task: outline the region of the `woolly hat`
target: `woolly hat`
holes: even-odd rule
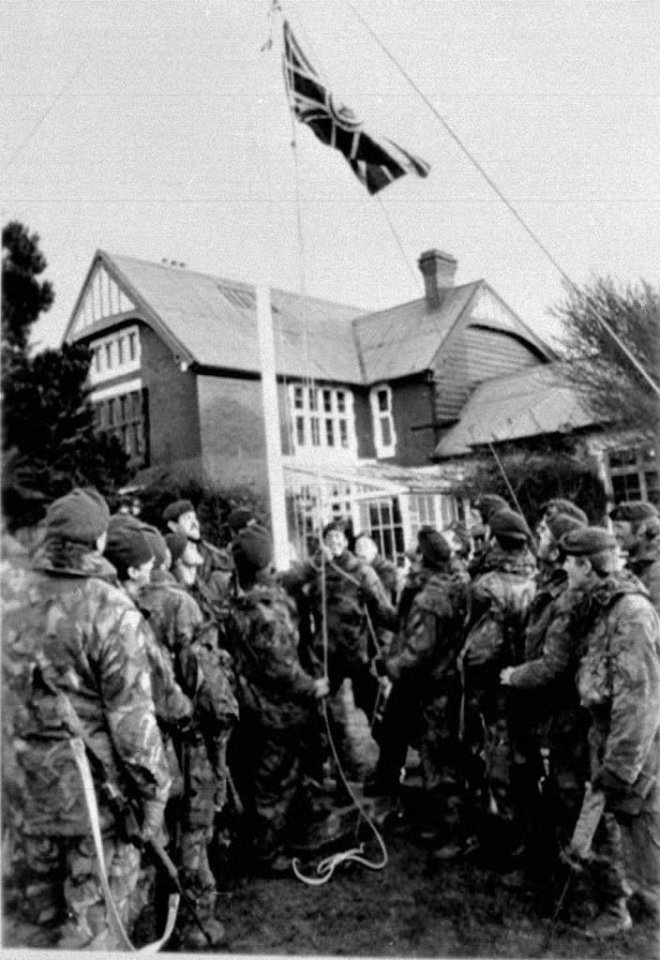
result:
[[[108,527],[108,535],[107,544],[104,552],[107,559],[116,567],[121,577],[130,567],[138,568],[153,558],[154,554],[147,538],[135,518],[119,514],[111,518]]]
[[[190,541],[188,537],[182,532],[170,532],[165,538],[165,543],[170,552],[173,565],[182,557]]]
[[[451,546],[442,534],[434,530],[425,531],[423,537],[421,530],[419,538],[419,549],[424,559],[431,565],[441,564],[447,562],[451,557]]]
[[[161,568],[165,564],[167,557],[167,545],[163,537],[156,527],[145,523],[141,523],[140,528],[147,540],[154,556],[155,561],[154,566],[156,569]]]
[[[490,516],[489,523],[491,532],[496,538],[502,536],[514,540],[524,542],[529,539],[529,530],[525,520],[521,515],[511,510],[508,507],[500,510]]]
[[[560,546],[566,554],[576,556],[588,556],[609,550],[616,550],[617,542],[613,535],[601,527],[594,527],[588,526],[575,529],[563,535],[560,542]]]
[[[253,511],[249,508],[244,506],[239,506],[230,512],[227,521],[230,528],[236,534],[255,520]]]
[[[75,488],[69,493],[55,501],[48,508],[45,519],[45,528],[46,536],[59,536],[65,539],[91,546],[106,531],[110,518],[110,512],[106,502],[94,488]]]
[[[189,500],[177,500],[166,507],[162,515],[163,522],[166,524],[171,521],[176,522],[184,513],[195,512],[195,508]]]
[[[265,568],[270,564],[272,557],[272,544],[268,531],[259,525],[253,525],[240,531],[235,540],[232,549],[233,556],[237,566],[259,571]]]
[[[609,514],[610,518],[615,521],[637,522],[658,516],[658,510],[651,502],[638,500],[623,502],[614,507]]]
[[[560,498],[554,498],[544,503],[541,508],[543,515],[548,514],[555,516],[559,514],[570,516],[581,521],[584,525],[588,525],[588,519],[584,511],[575,504],[569,500]]]
[[[562,513],[558,513],[545,521],[554,541],[559,542],[562,536],[572,530],[579,529],[588,525],[584,522],[573,516]]]
[[[509,506],[505,499],[499,495],[486,493],[478,497],[474,504],[475,508],[480,512],[485,523],[490,523],[490,518],[496,513],[503,509],[510,510]]]

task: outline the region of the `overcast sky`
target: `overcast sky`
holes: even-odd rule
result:
[[[245,0],[98,0],[3,2],[0,148],[2,220],[17,218],[41,235],[57,303],[36,327],[35,338],[45,345],[58,344],[96,248],[160,262],[163,257],[227,278],[253,281],[267,275],[280,287],[377,310],[421,296],[423,286],[415,263],[423,250],[436,246],[457,256],[459,283],[484,277],[541,336],[555,329],[546,312],[563,294],[558,272],[524,232],[343,0],[307,0],[283,5],[302,47],[328,78],[335,94],[371,126],[432,164],[428,180],[407,176],[371,199],[338,153],[320,144],[309,130],[297,124],[297,173],[281,69],[281,21],[275,21],[273,49],[259,52],[268,35],[268,2]],[[572,278],[581,284],[595,273],[657,283],[660,263],[660,5],[654,0],[539,2],[511,0],[352,0],[353,4]]]

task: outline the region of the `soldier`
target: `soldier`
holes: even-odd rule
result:
[[[301,791],[304,768],[304,754],[309,728],[316,715],[315,702],[329,692],[328,678],[314,679],[304,671],[298,658],[298,635],[292,603],[270,570],[272,547],[268,533],[258,525],[241,530],[234,543],[233,552],[240,592],[234,603],[233,617],[241,716],[237,733],[236,754],[240,762],[239,789],[249,811],[248,822],[257,869],[277,874],[288,868],[287,842],[292,839],[293,813]]]
[[[458,767],[460,762],[457,724],[459,692],[455,667],[462,640],[466,583],[452,574],[452,549],[442,534],[432,530],[420,539],[421,565],[429,574],[423,587],[414,598],[410,613],[395,648],[385,661],[387,676],[407,694],[406,699],[411,714],[407,718],[408,742],[419,747],[423,783],[425,795],[423,816],[428,837],[437,841],[448,841],[447,831],[454,831],[459,807],[457,800],[462,791],[462,778]],[[388,739],[384,730],[383,743]]]
[[[51,504],[46,516],[44,542],[34,556],[28,584],[5,606],[3,629],[3,746],[12,766],[2,765],[19,776],[21,805],[10,812],[19,832],[26,872],[18,880],[23,892],[20,904],[22,926],[16,931],[16,942],[71,948],[119,949],[122,940],[109,920],[99,875],[99,864],[90,826],[90,815],[71,743],[75,726],[98,761],[91,766],[97,790],[105,777],[141,806],[143,837],[160,835],[170,778],[155,715],[145,643],[145,623],[125,594],[105,581],[110,566],[101,558],[110,512],[97,491],[77,489]],[[126,924],[139,872],[140,855],[100,794],[98,798],[104,857],[110,889],[120,918]]]
[[[178,682],[193,702],[194,710],[191,728],[174,742],[183,776],[182,801],[178,803],[174,842],[177,851],[182,885],[195,904],[207,935],[208,941],[187,914],[182,916],[177,933],[180,946],[191,949],[221,943],[225,936],[224,927],[215,915],[218,896],[215,878],[209,864],[209,847],[213,840],[216,815],[225,804],[228,778],[226,755],[229,739],[238,717],[238,706],[232,687],[234,682],[230,655],[218,645],[217,627],[213,621],[205,620],[199,606],[189,592],[202,561],[196,543],[181,533],[172,533],[165,539],[173,566],[173,578],[160,577],[140,588],[138,602],[163,647],[168,650]]]
[[[528,547],[529,530],[523,516],[504,508],[489,519],[494,542],[488,552],[486,571],[472,581],[469,593],[469,614],[466,639],[459,661],[463,686],[461,730],[465,745],[466,774],[470,785],[477,830],[486,838],[494,840],[501,849],[513,852],[520,841],[515,815],[515,786],[511,781],[512,751],[510,737],[511,718],[507,698],[498,683],[500,670],[506,666],[521,663],[524,655],[524,635],[529,609],[535,593],[535,565]]]
[[[396,614],[375,571],[366,563],[357,559],[347,548],[347,540],[340,522],[335,521],[328,524],[323,532],[323,555],[288,573],[283,579],[286,588],[296,590],[309,583],[315,627],[314,652],[320,664],[327,664],[331,702],[333,737],[343,765],[347,768],[354,766],[345,718],[336,697],[345,679],[350,679],[356,707],[364,711],[369,721],[373,718],[380,684],[370,667],[371,661],[369,650],[376,629],[380,626],[395,629]]]
[[[176,680],[168,652],[154,633],[148,610],[143,609],[139,601],[141,589],[149,583],[155,562],[154,544],[157,550],[165,546],[159,534],[154,531],[160,543],[145,529],[145,525],[129,514],[118,514],[110,518],[105,555],[117,572],[109,582],[117,582],[140,610],[148,624],[145,637],[155,708],[172,781],[168,803],[181,792],[181,773],[174,746],[190,723],[193,711],[191,701],[183,692]],[[154,864],[143,863],[132,915],[135,919],[135,937],[141,939],[155,937],[154,915],[157,911],[157,873]]]
[[[196,544],[201,561],[191,589],[192,594],[207,618],[217,619],[219,629],[222,630],[222,623],[227,613],[232,587],[233,567],[230,551],[215,546],[202,539],[199,521],[193,504],[188,500],[178,500],[169,505],[163,512],[163,521],[169,532],[182,534]]]
[[[626,572],[618,570],[616,539],[599,527],[588,527],[565,534],[560,544],[567,555],[565,564],[571,589],[585,591],[586,603],[584,626],[587,647],[576,678],[582,704],[590,712],[591,788],[605,792],[606,806],[593,849],[600,857],[599,914],[584,932],[592,938],[609,938],[633,926],[625,898],[632,893],[660,924],[660,662],[660,621],[643,586]]]
[[[660,612],[660,519],[656,507],[647,501],[629,501],[617,505],[609,514],[613,524],[613,532],[621,549],[627,556],[627,566],[644,584],[657,611]]]
[[[580,633],[581,593],[567,590],[568,582],[560,540],[565,533],[587,525],[569,514],[554,514],[540,529],[539,558],[540,565],[536,594],[531,604],[525,638],[525,663],[506,667],[500,672],[500,681],[511,690],[510,710],[513,716],[513,761],[512,776],[520,785],[518,798],[522,802],[518,815],[523,824],[525,849],[524,868],[506,876],[507,886],[523,885],[528,879],[546,881],[558,865],[557,854],[569,841],[579,812],[588,774],[587,715],[580,707],[574,680],[582,651]]]
[[[355,538],[355,557],[371,565],[379,577],[392,604],[396,605],[400,591],[400,572],[396,565],[390,561],[380,556],[376,543],[367,533],[361,533]]]
[[[475,577],[491,568],[489,558],[494,545],[490,525],[490,520],[498,511],[510,509],[508,504],[501,496],[494,494],[483,494],[475,500],[474,508],[481,517],[481,525],[472,528],[471,533],[473,544],[473,552],[467,566],[468,573],[471,577]]]

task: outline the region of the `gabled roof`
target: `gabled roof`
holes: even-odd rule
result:
[[[459,423],[450,429],[437,445],[434,454],[434,460],[468,454],[473,446],[560,432],[567,432],[600,424],[588,411],[576,392],[562,379],[559,362],[531,368],[518,374],[510,374],[485,381],[478,386],[462,410]]]
[[[440,308],[429,313],[425,297],[390,309],[357,318],[354,322],[357,343],[362,361],[365,379],[369,383],[399,378],[431,368],[434,357],[479,287],[479,281],[462,286],[450,288],[445,292]]]
[[[256,291],[254,286],[188,270],[98,251],[92,269],[100,261],[140,309],[143,317],[184,360],[202,365],[246,372],[259,372],[256,308]],[[271,298],[277,372],[285,376],[306,377],[361,384],[362,377],[353,335],[351,320],[362,312],[359,308],[272,289]],[[95,331],[84,329],[77,333],[72,329],[76,309],[64,337],[76,339]]]
[[[473,322],[519,338],[546,360],[553,356],[547,347],[483,280],[447,289],[437,310],[429,311],[425,298],[374,313],[312,297],[271,289],[276,370],[282,376],[369,385],[425,372],[434,366],[434,361],[451,336],[467,323]],[[104,269],[143,319],[157,331],[173,352],[189,363],[239,372],[259,373],[255,286],[171,266],[97,251],[63,339],[89,338],[123,317],[108,318],[77,328],[77,317],[92,297],[91,286],[100,280],[99,271]]]

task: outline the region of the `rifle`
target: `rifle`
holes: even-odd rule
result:
[[[124,797],[110,778],[104,761],[95,750],[69,697],[49,679],[46,673],[47,665],[42,658],[37,657],[38,673],[44,688],[56,697],[62,723],[70,734],[73,753],[79,766],[84,755],[89,762],[88,778],[91,766],[96,770],[100,791],[116,823],[118,832],[122,839],[133,844],[147,853],[155,864],[162,867],[175,891],[189,911],[195,923],[202,932],[210,946],[214,945],[212,939],[203,926],[194,905],[183,889],[175,866],[160,843],[152,838],[144,839],[138,821],[135,802]],[[84,747],[84,754],[75,748],[76,741]]]

